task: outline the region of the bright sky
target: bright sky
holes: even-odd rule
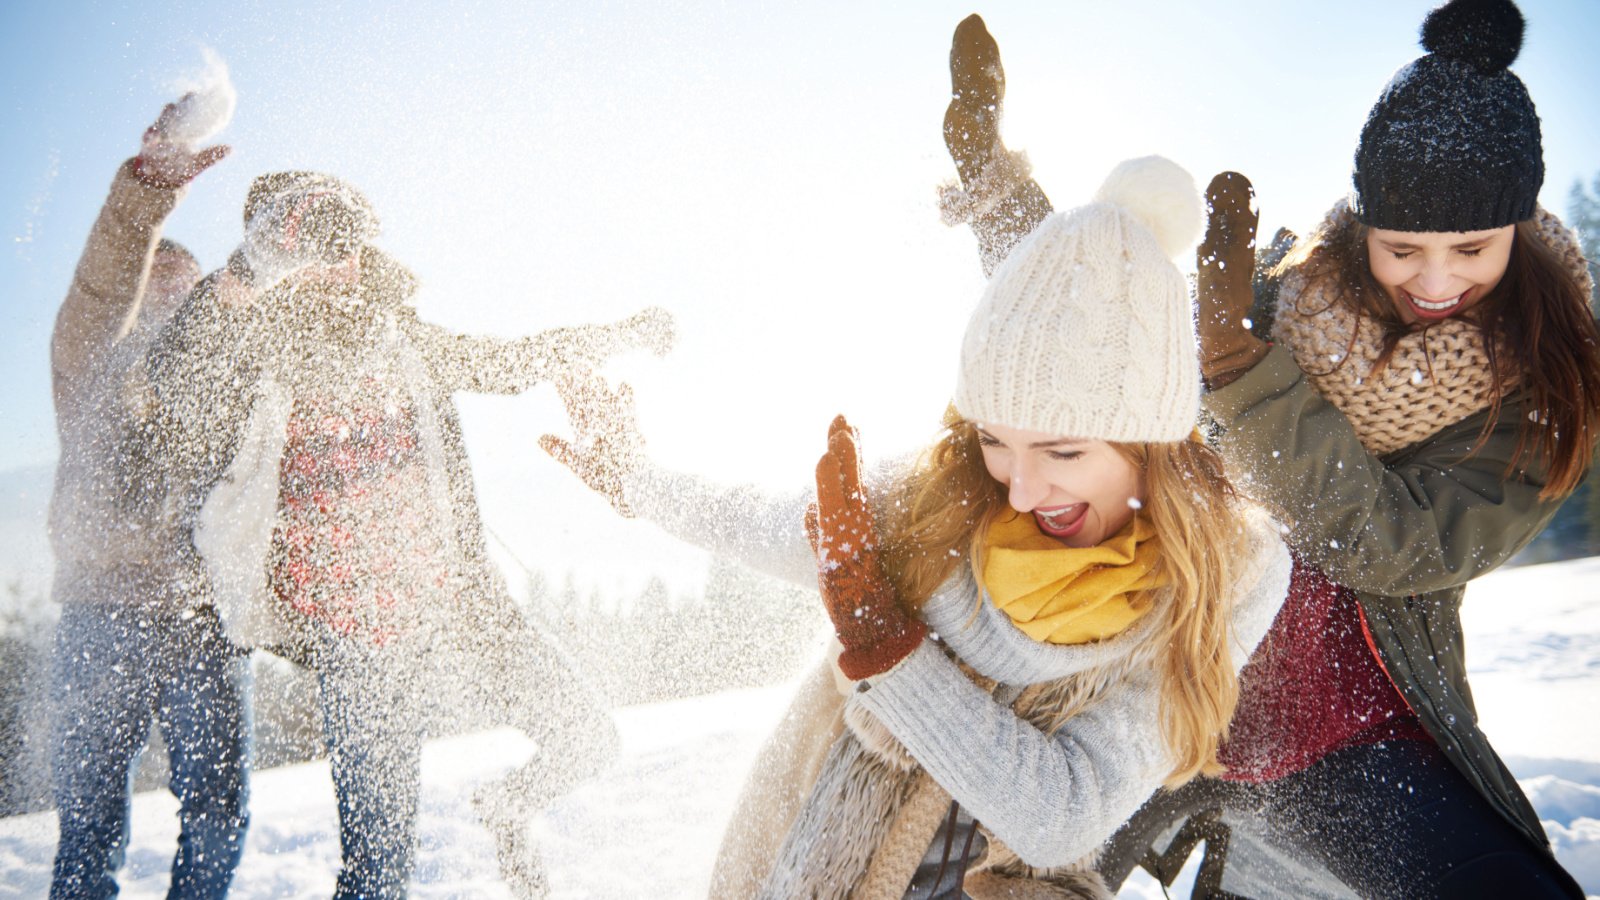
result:
[[[666,463],[726,479],[803,486],[831,415],[843,410],[862,428],[869,454],[909,450],[931,433],[952,386],[960,334],[982,284],[969,232],[939,224],[933,186],[954,174],[940,139],[949,35],[972,3],[704,2],[469,0],[424,4],[277,2],[72,3],[10,0],[0,7],[0,212],[7,246],[0,258],[1,471],[54,459],[46,353],[53,316],[114,169],[209,46],[229,63],[240,104],[225,139],[235,153],[196,183],[166,231],[215,268],[240,237],[239,208],[251,177],[269,170],[309,167],[342,175],[367,192],[385,221],[381,243],[423,278],[422,315],[461,330],[517,335],[558,324],[610,319],[656,303],[676,313],[682,339],[671,357],[624,360],[613,370],[633,382],[651,451]],[[1415,37],[1429,0],[1348,0],[1338,3],[1073,2],[993,2],[980,9],[1000,44],[1009,80],[1006,131],[1059,207],[1080,204],[1119,159],[1159,151],[1189,168],[1201,183],[1223,167],[1244,171],[1256,182],[1265,228],[1308,226],[1347,189],[1350,155],[1368,108],[1393,71],[1420,54]],[[523,397],[461,400],[488,521],[529,563],[558,577],[568,568],[613,574],[608,561],[677,553],[646,526],[619,522],[533,445],[539,433],[565,427],[552,393],[545,387]],[[1547,206],[1563,212],[1571,182],[1600,172],[1600,5],[1588,0],[1523,0],[1529,34],[1516,68],[1543,116]]]

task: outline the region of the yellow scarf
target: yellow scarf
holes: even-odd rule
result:
[[[1115,636],[1136,622],[1150,607],[1150,590],[1168,583],[1154,572],[1160,553],[1160,542],[1147,518],[1138,516],[1114,536],[1091,548],[1071,548],[1040,531],[1033,515],[1011,514],[995,521],[984,536],[982,582],[992,602],[1033,640],[1055,644],[1083,644]]]

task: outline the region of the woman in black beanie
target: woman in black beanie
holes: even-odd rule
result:
[[[1538,117],[1521,81],[1507,68],[1520,51],[1524,19],[1510,0],[1454,0],[1429,14],[1421,35],[1427,54],[1396,73],[1369,114],[1356,155],[1353,194],[1269,272],[1255,272],[1252,190],[1243,176],[1224,172],[1209,186],[1210,223],[1199,253],[1199,332],[1205,401],[1223,457],[1253,495],[1281,512],[1296,564],[1289,600],[1241,680],[1241,701],[1221,758],[1229,773],[1154,796],[1106,848],[1100,868],[1113,887],[1141,862],[1169,883],[1196,840],[1208,841],[1200,887],[1254,896],[1557,897],[1583,894],[1554,858],[1537,814],[1478,728],[1468,683],[1458,610],[1466,583],[1503,563],[1541,530],[1588,470],[1600,430],[1600,334],[1587,305],[1590,279],[1573,235],[1535,201],[1544,176]],[[964,179],[946,209],[965,210],[990,257],[1028,229],[1049,203],[995,133],[1003,84],[993,43],[974,17],[958,28],[951,61],[956,94],[946,118],[946,138]],[[1164,859],[1162,836],[1188,824]]]

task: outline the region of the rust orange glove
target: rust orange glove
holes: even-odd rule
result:
[[[918,646],[928,631],[924,623],[903,611],[883,570],[874,522],[862,490],[857,436],[843,416],[837,416],[830,427],[828,449],[816,466],[817,500],[807,512],[807,529],[818,560],[819,586],[828,614],[844,649],[838,667],[849,678],[857,681],[888,671]]]

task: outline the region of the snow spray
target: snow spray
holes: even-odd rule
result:
[[[229,75],[227,65],[215,51],[208,47],[201,47],[205,68],[196,76],[179,79],[173,87],[184,94],[175,105],[175,110],[165,129],[165,136],[174,143],[188,147],[196,146],[217,134],[230,122],[236,106],[237,93]]]

